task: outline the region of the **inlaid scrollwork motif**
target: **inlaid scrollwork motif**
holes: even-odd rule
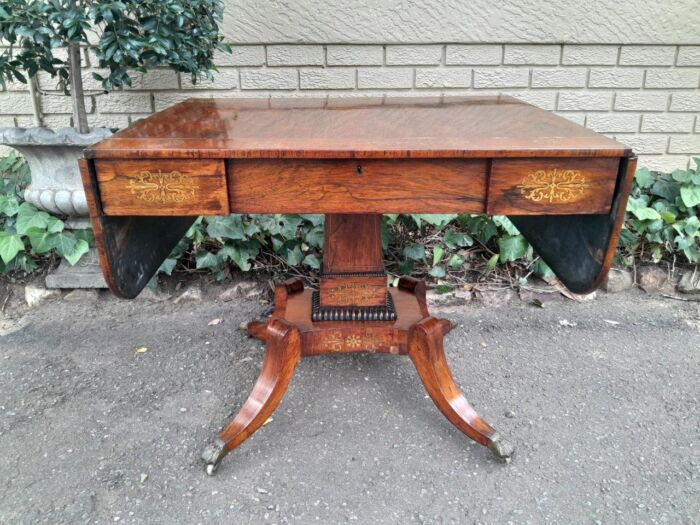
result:
[[[534,202],[559,203],[569,203],[577,201],[584,197],[589,186],[589,183],[579,170],[562,170],[557,168],[549,170],[539,170],[528,174],[518,187],[525,198]]]
[[[325,336],[325,344],[331,352],[340,352],[343,350],[344,342],[342,332],[338,331],[333,332],[329,333]]]
[[[364,340],[364,344],[367,351],[371,353],[378,351],[381,345],[381,340],[376,334],[370,333],[365,336]]]
[[[164,173],[159,169],[157,173],[144,170],[139,173],[134,179],[129,180],[129,188],[136,198],[145,202],[166,204],[167,203],[177,203],[194,201],[196,191],[198,187],[192,179],[192,178],[178,171],[173,171],[169,173]]]

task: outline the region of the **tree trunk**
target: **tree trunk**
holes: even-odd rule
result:
[[[38,85],[37,77],[36,76],[29,78],[29,88],[32,101],[32,107],[34,118],[34,123],[36,127],[43,127],[43,119],[40,99]]]
[[[82,78],[80,48],[78,44],[71,44],[68,49],[69,53],[69,78],[73,112],[73,124],[80,133],[88,133],[89,129],[84,100],[84,94],[82,82]]]

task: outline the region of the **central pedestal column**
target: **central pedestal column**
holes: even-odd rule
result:
[[[312,301],[312,321],[392,321],[396,319],[396,313],[392,297],[387,291],[387,278],[384,269],[381,235],[381,214],[327,214],[325,221],[324,238],[323,271],[318,292],[314,293]]]

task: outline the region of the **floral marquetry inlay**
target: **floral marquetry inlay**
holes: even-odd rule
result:
[[[376,334],[371,333],[359,335],[357,334],[352,334],[344,336],[341,331],[333,331],[324,335],[323,344],[332,352],[354,351],[362,349],[371,352],[375,352],[380,348],[381,340]]]
[[[528,174],[518,186],[525,198],[534,202],[553,203],[569,203],[578,201],[584,197],[589,187],[589,183],[579,170],[564,170],[555,168],[550,170],[538,170]]]
[[[153,172],[146,170],[139,173],[134,179],[129,180],[129,188],[132,194],[136,195],[137,199],[150,203],[178,203],[194,201],[196,191],[198,187],[192,179],[192,178],[178,171],[173,171],[168,173],[164,173],[160,170]]]

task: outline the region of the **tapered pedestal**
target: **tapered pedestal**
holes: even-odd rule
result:
[[[397,288],[387,288],[385,277],[377,262],[381,263],[380,216],[327,216],[324,270],[320,291],[305,290],[302,281],[297,279],[278,284],[275,290],[275,309],[268,322],[253,322],[248,325],[249,334],[264,341],[267,347],[260,375],[251,394],[236,417],[220,434],[218,439],[202,455],[209,474],[213,474],[223,457],[255,432],[274,411],[288,386],[296,366],[302,357],[334,353],[368,352],[407,355],[412,361],[431,399],[451,423],[476,442],[487,447],[500,459],[508,461],[514,450],[476,412],[461,393],[453,379],[444,354],[443,337],[453,327],[449,321],[431,317],[427,309],[424,283],[411,278],[402,278]],[[331,320],[316,320],[319,309],[335,312]],[[385,307],[391,305],[391,319]],[[356,243],[358,236],[365,243]],[[335,271],[339,266],[347,271]],[[380,278],[383,284],[377,287]]]

